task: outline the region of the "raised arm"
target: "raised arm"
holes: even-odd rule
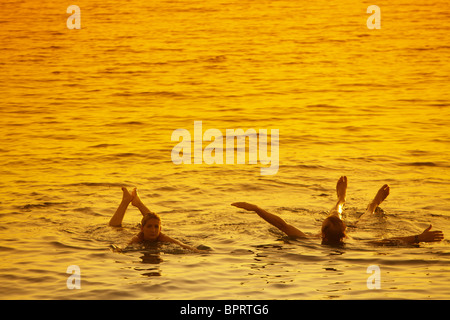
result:
[[[278,216],[268,212],[262,209],[255,205],[244,202],[236,202],[232,204],[233,206],[244,209],[248,211],[253,211],[257,213],[260,217],[283,232],[290,237],[301,238],[307,238],[308,236],[301,231],[295,227],[291,225],[286,223],[283,219]]]

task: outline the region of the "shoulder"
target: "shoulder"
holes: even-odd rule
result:
[[[178,241],[166,235],[167,234],[160,233],[160,235],[158,237],[158,241],[165,242],[179,243],[178,242]]]
[[[143,241],[144,240],[143,236],[143,232],[140,232],[132,238],[130,242],[131,243],[138,243]]]

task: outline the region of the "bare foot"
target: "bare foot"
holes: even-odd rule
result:
[[[132,201],[131,202],[133,206],[138,207],[142,204],[142,202],[137,193],[137,188],[134,188],[131,193],[132,199]]]
[[[122,187],[123,194],[122,201],[122,202],[129,203],[133,200],[133,197],[127,189],[128,188]]]
[[[369,205],[368,210],[372,212],[373,213],[378,206],[386,199],[389,194],[390,190],[390,187],[386,184],[380,188],[372,202]]]
[[[337,195],[338,199],[338,203],[341,204],[345,203],[346,199],[347,185],[347,178],[346,176],[342,176],[338,181],[336,187]]]

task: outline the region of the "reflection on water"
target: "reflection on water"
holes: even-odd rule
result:
[[[159,253],[154,253],[154,254],[146,252],[143,252],[143,256],[140,256],[140,260],[141,259],[143,264],[147,264],[158,265],[163,262],[163,259],[161,258]],[[150,277],[161,276],[161,271],[158,266],[153,266],[155,267],[146,268],[142,268],[136,267],[135,270],[138,271],[144,271],[144,273],[140,273],[144,276]]]

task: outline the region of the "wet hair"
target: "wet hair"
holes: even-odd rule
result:
[[[141,226],[144,227],[148,220],[153,219],[157,219],[160,223],[161,221],[161,219],[159,215],[155,213],[151,212],[145,214],[141,221]]]
[[[343,240],[346,236],[345,232],[346,226],[340,218],[336,216],[329,216],[323,221],[321,230],[322,234],[322,244],[331,245],[338,245],[343,244]]]

